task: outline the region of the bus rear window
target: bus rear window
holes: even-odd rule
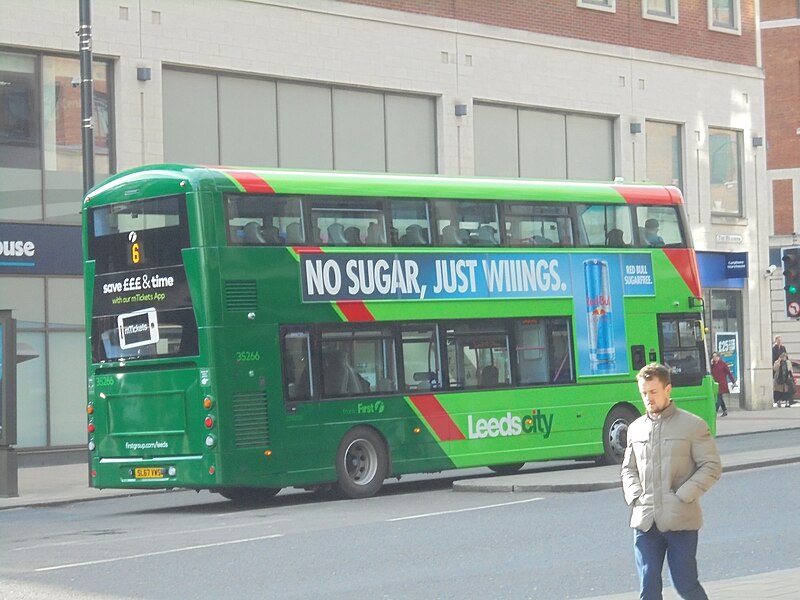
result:
[[[89,259],[96,261],[96,274],[116,272],[128,270],[182,264],[181,249],[189,246],[189,232],[187,220],[185,199],[181,196],[169,196],[160,198],[119,203],[93,208],[89,216]]]

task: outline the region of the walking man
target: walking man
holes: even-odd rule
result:
[[[717,412],[721,411],[721,417],[727,416],[727,410],[723,395],[730,393],[728,381],[735,386],[736,381],[729,366],[725,360],[723,360],[718,352],[714,352],[711,356],[711,375],[718,384],[718,389],[716,407]]]
[[[632,507],[630,524],[634,531],[634,552],[640,583],[640,600],[662,600],[662,567],[666,556],[675,591],[686,600],[708,600],[698,578],[696,555],[699,528],[703,525],[699,498],[720,479],[722,468],[716,445],[705,422],[697,416],[676,407],[671,399],[672,386],[669,368],[657,363],[651,363],[640,370],[637,375],[638,387],[647,413],[631,423],[627,435],[627,446],[622,466],[622,480],[625,502]]]

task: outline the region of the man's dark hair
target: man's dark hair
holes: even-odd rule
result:
[[[637,380],[645,379],[643,380],[659,379],[664,386],[671,384],[671,373],[669,368],[659,363],[654,362],[647,365],[640,370],[637,375]]]

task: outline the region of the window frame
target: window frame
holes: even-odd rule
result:
[[[652,0],[642,0],[642,18],[666,23],[675,24],[679,24],[679,13],[678,0],[663,0],[670,6],[665,13],[651,7]]]
[[[684,137],[685,127],[683,123],[677,123],[652,119],[646,119],[645,124],[646,177],[647,181],[661,184],[662,185],[672,185],[683,191],[684,189],[684,168],[685,164],[684,155]],[[651,177],[649,168],[650,164],[649,146],[648,137],[651,125],[660,126],[671,126],[676,128],[676,139],[678,144],[677,153],[670,158],[678,157],[678,184],[673,182],[669,183],[657,180]]]
[[[616,0],[576,0],[577,7],[613,13],[616,13]]]
[[[742,217],[744,209],[743,187],[744,185],[744,138],[743,131],[735,129],[723,127],[714,127],[710,126],[707,128],[708,144],[708,177],[710,204],[710,211],[713,216]],[[731,133],[735,135],[736,145],[736,183],[738,192],[737,195],[737,207],[735,211],[723,210],[721,203],[719,208],[715,208],[713,194],[713,180],[715,169],[714,170],[713,154],[722,148],[712,149],[711,145],[712,131],[718,132]],[[731,179],[720,183],[727,185],[734,181]],[[729,141],[724,145],[730,145]]]
[[[714,17],[714,3],[719,0],[708,0],[708,26],[709,30],[734,35],[741,35],[741,0],[727,0],[730,4],[730,9],[733,13],[732,23],[728,25],[716,21]]]

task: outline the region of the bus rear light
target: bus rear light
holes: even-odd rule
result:
[[[417,434],[421,433],[421,428],[419,427],[414,427],[412,431],[413,431],[413,433]]]
[[[172,466],[169,466],[167,470],[167,475],[171,477],[175,477],[177,473],[176,467]]]
[[[205,444],[208,448],[212,448],[216,445],[216,441],[213,435],[208,435],[205,440]]]
[[[205,418],[205,427],[209,429],[213,427],[214,423],[213,419],[210,415]]]
[[[208,471],[210,475],[213,475],[215,472],[215,468],[213,465],[209,467]]]
[[[211,398],[207,396],[207,397],[204,398],[203,403],[204,408],[208,410],[212,408],[213,404],[213,402]]]
[[[94,451],[96,447],[96,445],[94,441],[92,441],[94,440],[90,441],[88,445],[88,449],[91,451]]]
[[[270,457],[272,455],[273,451],[270,449],[269,449],[265,451],[264,454],[266,457]]]
[[[89,404],[87,407],[87,413],[90,414],[90,415],[94,413],[94,408],[92,404]]]
[[[87,428],[89,433],[93,433],[95,431],[95,427],[94,423],[90,422]]]

